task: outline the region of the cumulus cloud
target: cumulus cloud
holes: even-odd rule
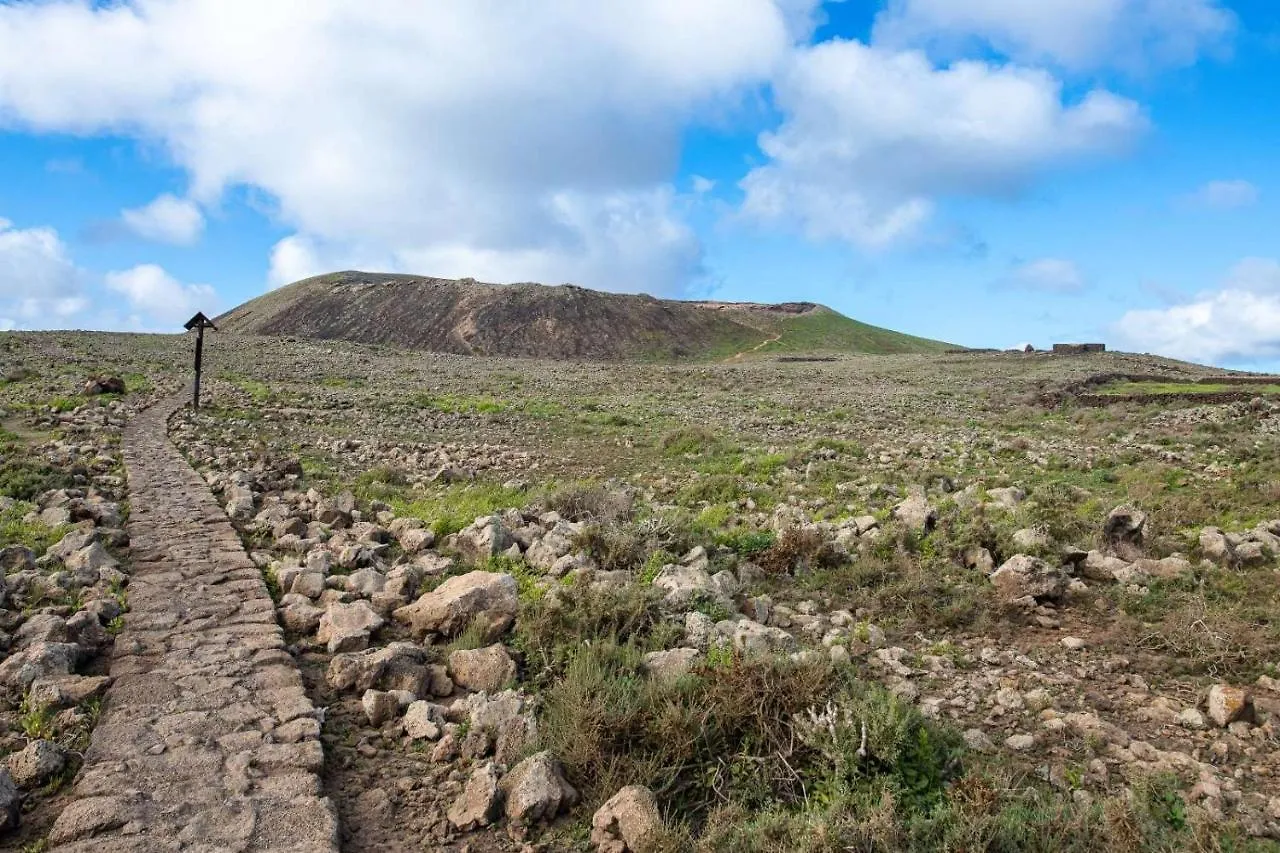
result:
[[[656,0],[618,5],[584,0],[551,0],[514,9],[502,0],[423,4],[409,0],[357,4],[340,0],[127,0],[105,4],[70,0],[0,5],[0,123],[38,132],[121,133],[157,142],[189,174],[192,202],[211,205],[230,186],[254,186],[272,195],[279,218],[295,229],[302,243],[286,243],[273,260],[273,277],[292,264],[288,254],[301,246],[358,246],[399,259],[476,258],[501,271],[537,260],[539,275],[607,288],[656,276],[687,276],[689,245],[674,211],[658,212],[651,199],[664,192],[677,163],[682,129],[713,103],[719,110],[766,80],[816,22],[817,0]],[[598,255],[616,245],[624,249],[615,266],[599,264]],[[647,286],[670,290],[679,280],[657,280]]]
[[[1007,196],[1017,192],[1042,170],[1068,160],[1119,151],[1146,128],[1146,120],[1138,104],[1097,88],[1072,103],[1064,102],[1061,83],[1045,71],[966,60],[940,69],[919,51],[895,52],[853,41],[835,40],[800,51],[775,81],[775,102],[785,117],[780,129],[761,135],[759,143],[770,162],[750,172],[742,182],[745,215],[767,221],[792,220],[812,237],[846,240],[867,247],[881,247],[914,236],[929,219],[939,195]]]
[[[73,317],[87,306],[83,276],[69,257],[66,247],[53,229],[45,228],[18,229],[7,219],[0,218],[0,327],[29,329],[65,327],[69,318]]]
[[[1127,71],[1142,71],[1152,67],[1189,65],[1204,53],[1225,51],[1236,28],[1236,16],[1219,0],[987,0],[892,0],[876,19],[872,37],[877,43],[897,47],[922,46],[941,58],[952,58],[982,47],[1022,62],[1048,63],[1077,72],[1116,66]]]
[[[217,313],[218,298],[212,286],[198,284],[184,284],[173,277],[161,267],[153,264],[142,264],[127,270],[107,273],[104,281],[108,289],[125,296],[133,316],[143,318],[143,325],[158,330],[173,331],[199,310],[209,314]]]
[[[1083,292],[1089,286],[1086,277],[1074,262],[1057,258],[1045,258],[1018,264],[1001,283],[1003,287],[1044,293],[1073,294]]]
[[[1164,308],[1128,311],[1113,327],[1113,333],[1124,347],[1199,362],[1217,364],[1255,364],[1280,360],[1280,262],[1272,259],[1250,258],[1242,261],[1230,271],[1218,289],[1204,292],[1187,301]]]
[[[135,234],[145,239],[177,245],[190,245],[197,241],[204,228],[204,217],[199,207],[193,202],[164,193],[142,208],[122,210],[121,217],[126,227]]]
[[[1246,180],[1220,180],[1208,182],[1193,193],[1182,199],[1183,205],[1190,208],[1222,211],[1243,208],[1254,204],[1260,199],[1260,192],[1256,186]]]

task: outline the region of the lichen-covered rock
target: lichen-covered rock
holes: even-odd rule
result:
[[[642,660],[642,669],[652,677],[662,681],[674,681],[690,672],[695,661],[700,658],[702,653],[699,649],[686,647],[653,652],[645,654]]]
[[[463,560],[473,564],[480,564],[492,557],[503,553],[514,544],[501,516],[494,515],[477,518],[471,526],[449,537],[448,542],[461,556]]]
[[[1207,704],[1208,716],[1218,726],[1224,728],[1239,720],[1248,719],[1252,711],[1252,698],[1248,691],[1242,688],[1224,684],[1216,684],[1209,691]]]

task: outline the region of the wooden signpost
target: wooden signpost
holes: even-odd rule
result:
[[[200,311],[185,324],[186,331],[197,330],[197,336],[195,352],[195,374],[193,398],[193,408],[198,410],[200,403],[200,392],[204,330],[208,328],[217,331],[217,327]]]

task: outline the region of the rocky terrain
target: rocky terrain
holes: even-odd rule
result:
[[[1280,840],[1280,637],[1274,624],[1280,542],[1280,404],[1267,394],[1224,403],[1125,397],[1113,405],[1077,405],[1072,394],[1098,376],[1160,378],[1176,388],[1222,372],[1141,356],[966,353],[844,357],[825,362],[775,362],[766,351],[727,364],[639,365],[439,356],[343,343],[218,336],[208,343],[207,406],[169,421],[169,436],[216,494],[269,587],[291,654],[322,717],[323,791],[336,808],[342,850],[753,850],[1266,850]],[[12,544],[30,550],[32,567],[5,564],[9,646],[0,671],[27,671],[33,643],[74,645],[76,662],[51,676],[88,689],[110,642],[84,644],[71,625],[100,624],[109,638],[113,573],[84,576],[78,601],[33,607],[14,590],[76,577],[96,540],[123,576],[129,556],[107,503],[128,517],[113,435],[150,392],[80,396],[88,376],[122,376],[128,388],[177,388],[191,344],[175,337],[2,335],[10,467],[39,463],[64,478],[28,487]],[[22,824],[0,847],[35,845],[66,800],[24,774],[60,749],[66,781],[93,706],[79,703],[77,727],[26,731],[38,680],[8,679],[7,793]]]
[[[730,358],[741,353],[811,351],[894,353],[942,351],[948,345],[869,326],[812,303],[761,304],[662,300],[650,296],[604,293],[570,285],[550,287],[538,284],[494,285],[460,280],[349,271],[310,278],[265,294],[217,318],[220,328],[232,333],[347,340],[458,354],[604,360],[651,360]]]

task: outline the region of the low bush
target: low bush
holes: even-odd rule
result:
[[[634,515],[634,497],[623,489],[612,489],[593,484],[574,484],[554,491],[542,501],[547,510],[557,512],[564,518],[574,522],[595,522],[610,523],[628,520]]]
[[[842,558],[834,550],[831,545],[817,530],[793,527],[785,530],[777,540],[767,548],[756,555],[756,562],[768,572],[775,574],[798,574],[815,569],[831,568],[842,563]]]

